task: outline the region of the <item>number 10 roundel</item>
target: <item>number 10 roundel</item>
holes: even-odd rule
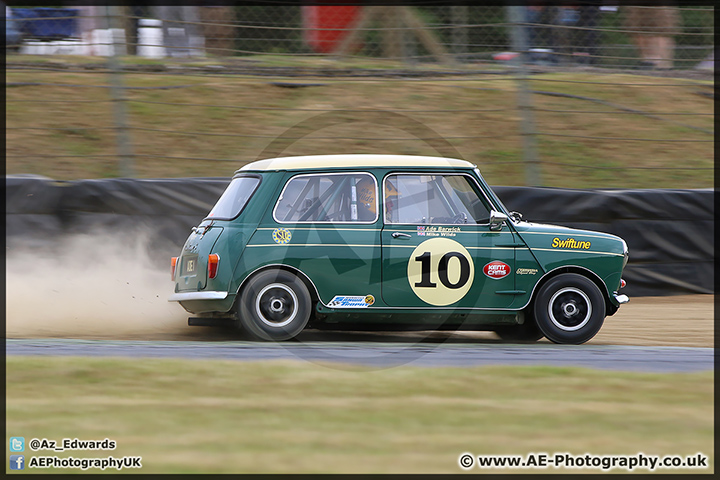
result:
[[[465,296],[472,285],[474,277],[474,266],[472,258],[466,249],[459,242],[446,238],[433,238],[423,242],[414,249],[408,261],[407,275],[411,289],[419,298],[430,305],[439,306],[445,306],[457,302]]]

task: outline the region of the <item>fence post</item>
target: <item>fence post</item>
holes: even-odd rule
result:
[[[468,6],[452,6],[451,9],[452,23],[453,25],[451,37],[452,45],[452,52],[454,55],[456,60],[463,61],[463,56],[467,53],[468,47],[468,30],[466,26],[468,23]]]
[[[106,5],[106,16],[110,34],[112,39],[112,48],[108,60],[108,64],[111,87],[111,95],[116,133],[117,150],[119,158],[119,172],[121,177],[133,177],[134,173],[132,145],[126,119],[126,103],[121,68],[117,54],[122,45],[118,39],[116,33],[120,27],[118,19],[119,14],[117,5],[113,7]]]
[[[520,123],[523,151],[523,159],[525,163],[527,186],[541,186],[542,182],[535,133],[535,126],[531,92],[528,86],[526,65],[528,54],[528,45],[525,18],[526,6],[508,6],[508,15],[511,25],[512,50],[520,54],[511,61],[515,70],[515,78],[518,86],[517,99],[520,116]]]

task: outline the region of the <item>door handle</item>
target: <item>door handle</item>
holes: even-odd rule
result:
[[[405,233],[397,232],[393,232],[392,235],[393,238],[401,238],[406,239],[411,238],[411,235]]]

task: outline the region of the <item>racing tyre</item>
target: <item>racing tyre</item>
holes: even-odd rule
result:
[[[539,291],[534,304],[534,314],[537,325],[544,335],[554,343],[571,344],[582,344],[594,337],[601,327],[606,316],[605,303],[602,293],[595,283],[583,276],[576,274],[561,274],[547,282]]]
[[[271,270],[260,273],[251,278],[243,289],[239,299],[238,309],[240,325],[255,338],[270,341],[284,341],[292,338],[301,332],[308,322],[311,313],[312,303],[309,291],[303,281],[294,275],[284,270]]]
[[[544,337],[544,335],[532,318],[527,318],[524,324],[516,325],[508,325],[495,328],[495,332],[502,340],[514,342],[534,342]]]

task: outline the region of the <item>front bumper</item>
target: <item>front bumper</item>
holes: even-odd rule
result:
[[[170,296],[168,299],[169,302],[178,302],[200,300],[223,300],[228,297],[228,292],[224,291],[196,291],[192,292],[186,292],[176,293]]]

